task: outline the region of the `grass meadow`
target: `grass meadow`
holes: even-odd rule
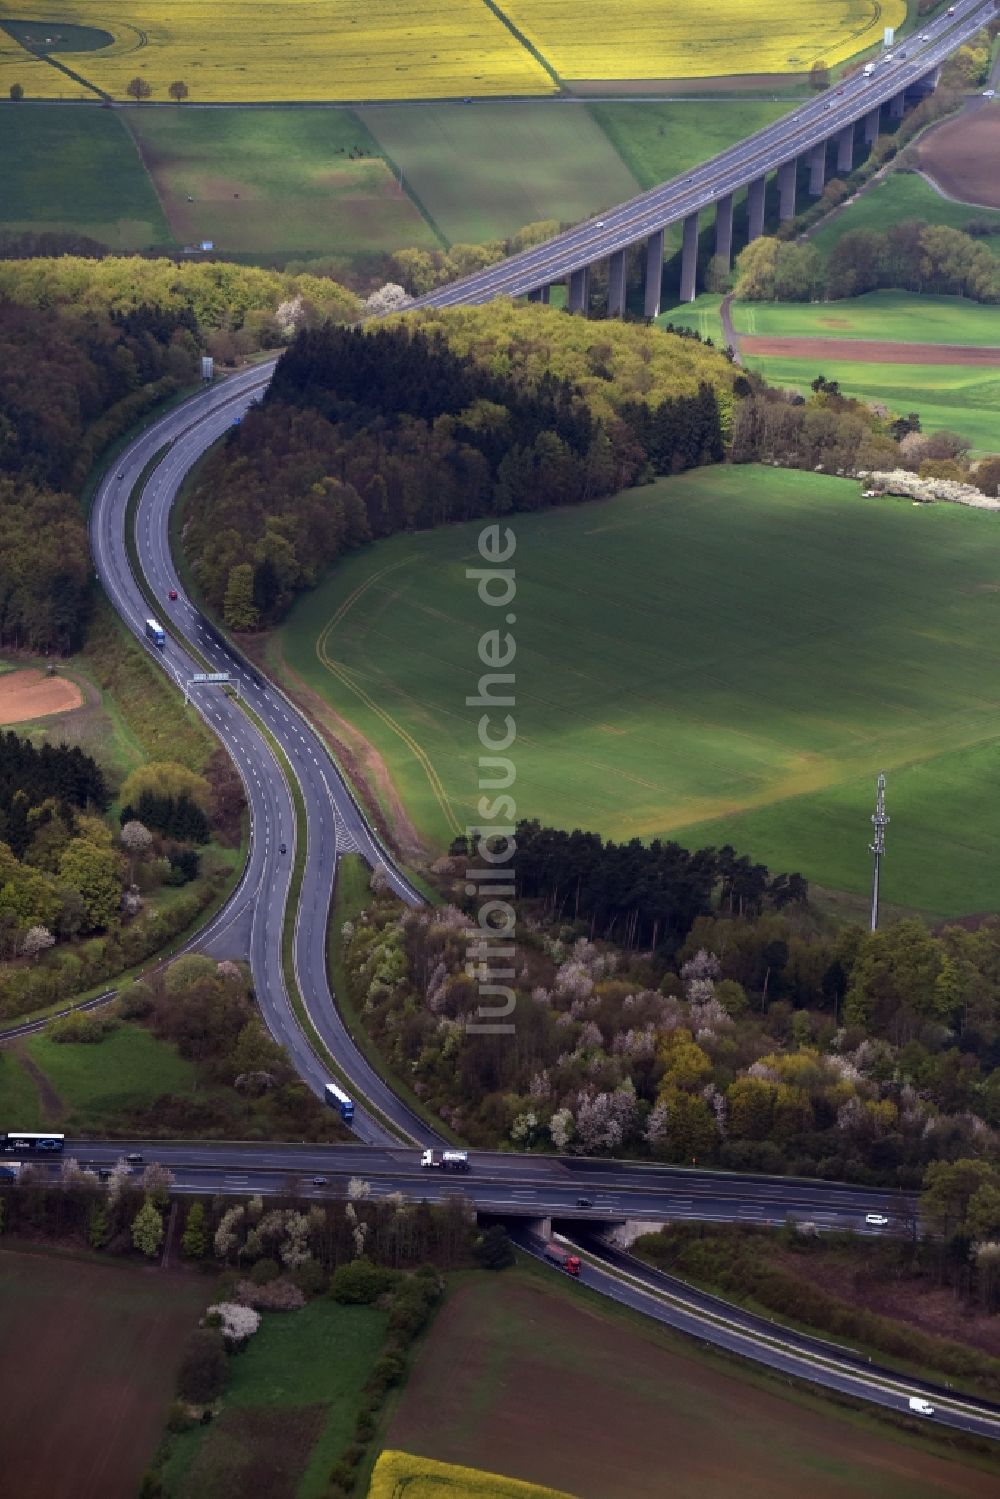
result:
[[[707,105],[701,102],[593,102],[588,110],[622,156],[642,190],[649,189],[697,165],[776,121],[793,107],[792,101],[720,100]]]
[[[671,1335],[546,1268],[524,1265],[492,1277],[478,1273],[457,1284],[431,1327],[386,1435],[389,1448],[568,1490],[579,1499],[664,1499],[665,1495],[698,1495],[700,1499],[791,1499],[806,1490],[813,1499],[849,1499],[868,1492],[887,1499],[984,1499],[993,1492],[994,1474],[949,1459],[946,1448],[909,1443],[869,1420],[836,1408],[826,1400],[755,1378],[751,1370],[705,1356],[692,1341]],[[437,1490],[409,1487],[406,1494],[436,1495]]]
[[[172,245],[174,237],[156,192],[120,116],[100,109],[48,110],[7,108],[3,115],[4,150],[0,154],[0,228],[9,230],[66,231],[87,235],[121,252]]]
[[[198,1088],[195,1065],[180,1056],[174,1047],[135,1025],[123,1025],[98,1043],[59,1043],[42,1033],[25,1038],[15,1050],[4,1050],[0,1064],[0,1115],[16,1128],[31,1129],[53,1125],[67,1132],[99,1132],[104,1127],[121,1128],[123,1113],[148,1109],[162,1094],[189,1095]]]
[[[321,1499],[327,1492],[330,1471],[349,1441],[362,1399],[362,1388],[380,1352],[385,1335],[388,1314],[372,1307],[345,1306],[320,1298],[293,1313],[264,1313],[262,1325],[243,1354],[232,1362],[232,1378],[221,1415],[209,1428],[198,1427],[173,1439],[163,1476],[166,1499],[188,1499],[225,1494],[295,1495],[297,1499]]]
[[[863,192],[849,205],[810,235],[810,240],[826,255],[845,233],[864,227],[883,232],[894,223],[917,220],[964,230],[971,220],[987,221],[997,226],[997,233],[984,238],[983,243],[1000,256],[1000,212],[951,201],[943,197],[916,173],[896,170]]]
[[[764,337],[786,336],[806,338],[862,339],[890,342],[933,343],[973,346],[1000,346],[1000,309],[955,296],[919,295],[903,291],[878,291],[842,301],[823,303],[800,303],[732,302],[733,323],[737,333]]]
[[[419,108],[380,106],[358,112],[384,152],[402,172],[405,183],[444,238],[451,243],[479,242],[511,234],[528,223],[546,219],[575,222],[637,194],[639,185],[624,161],[583,104],[444,104]]]
[[[405,247],[436,248],[438,240],[399,183],[365,125],[350,111],[332,109],[147,110],[137,106],[119,113],[133,134],[175,236],[182,244],[211,238],[220,254],[371,257]]]
[[[947,365],[904,364],[744,355],[745,365],[761,371],[772,384],[806,391],[818,372],[839,381],[844,393],[867,402],[881,402],[898,412],[918,411],[925,431],[957,430],[971,442],[975,452],[996,452],[1000,444],[1000,368]]]
[[[955,507],[865,501],[854,483],[824,476],[751,468],[713,468],[685,475],[584,507],[517,517],[516,796],[518,814],[620,838],[670,835],[687,844],[733,841],[779,868],[799,869],[820,885],[862,894],[868,881],[867,826],[876,774],[888,772],[891,828],[885,895],[890,902],[944,916],[988,908],[994,899],[1000,816],[984,793],[1000,767],[993,645],[1000,553],[988,544],[996,518]],[[320,693],[378,748],[414,822],[430,847],[440,847],[477,815],[477,711],[464,705],[479,677],[477,641],[495,623],[464,571],[475,564],[475,525],[391,539],[354,557],[296,606],[277,642],[291,672]]]
[[[132,1499],[156,1449],[186,1338],[210,1299],[211,1286],[197,1275],[164,1273],[141,1266],[3,1247],[0,1251],[0,1386],[2,1390],[3,1492],[19,1499],[46,1499],[72,1494],[75,1499]]]
[[[658,317],[657,322],[662,328],[671,323],[675,328],[690,329],[700,334],[702,338],[711,338],[718,348],[725,344],[720,314],[721,296],[703,292],[692,303],[683,303],[667,309]]]

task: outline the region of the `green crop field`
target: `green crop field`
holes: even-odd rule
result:
[[[508,235],[527,224],[544,219],[575,222],[638,193],[637,181],[584,105],[525,103],[511,105],[475,103],[470,105],[380,106],[358,111],[380,146],[403,173],[404,181],[447,241],[470,244]]]
[[[697,1495],[699,1499],[797,1499],[805,1490],[815,1499],[852,1499],[867,1493],[890,1499],[986,1499],[995,1486],[995,1474],[950,1459],[947,1448],[919,1445],[817,1397],[756,1379],[748,1368],[706,1357],[691,1340],[679,1338],[542,1267],[531,1266],[488,1277],[480,1273],[459,1284],[435,1319],[388,1430],[388,1447],[567,1490],[579,1499],[670,1499]]]
[[[363,123],[351,111],[324,109],[274,110],[257,109],[149,111],[140,107],[121,111],[137,141],[177,239],[183,243],[211,239],[221,254],[355,257],[378,254],[409,246],[436,247],[437,239],[400,185]]]
[[[721,100],[707,104],[699,102],[592,103],[589,112],[613,143],[642,189],[649,189],[698,164],[769,125],[794,107],[793,101]]]
[[[884,231],[895,223],[918,220],[964,230],[972,220],[989,222],[997,226],[998,233],[984,238],[983,243],[1000,256],[1000,212],[954,202],[941,196],[922,178],[915,173],[896,171],[859,195],[857,199],[812,234],[810,239],[825,255],[847,231],[863,228]]]
[[[221,1416],[208,1429],[200,1427],[175,1438],[163,1475],[166,1499],[189,1499],[225,1494],[295,1495],[297,1499],[321,1499],[327,1492],[330,1470],[350,1439],[362,1397],[363,1386],[383,1345],[387,1314],[372,1307],[343,1306],[321,1298],[292,1313],[265,1313],[262,1325],[243,1354],[232,1362],[232,1380]]]
[[[957,430],[971,442],[976,452],[996,452],[1000,446],[1000,369],[957,365],[889,364],[816,358],[801,359],[744,355],[744,363],[762,372],[771,384],[806,391],[818,372],[839,381],[844,393],[867,402],[880,402],[899,412],[919,411],[924,431]]]
[[[703,293],[690,303],[684,303],[668,308],[658,317],[657,322],[662,328],[671,323],[674,328],[694,330],[704,339],[711,338],[718,348],[725,343],[719,311],[722,300],[720,295]]]
[[[516,797],[518,814],[618,837],[671,835],[686,843],[732,841],[826,886],[861,893],[868,883],[867,828],[875,775],[888,771],[891,799],[905,787],[909,814],[893,818],[887,900],[942,915],[985,909],[994,901],[1000,815],[982,792],[1000,753],[992,641],[1000,552],[989,544],[997,518],[957,507],[866,501],[852,482],[792,472],[722,467],[698,471],[592,505],[516,518]],[[477,640],[495,621],[464,572],[475,563],[476,526],[391,539],[352,558],[298,605],[275,641],[291,672],[321,693],[377,747],[419,831],[436,848],[476,817],[479,710],[464,705],[478,679]]]
[[[962,297],[919,295],[903,291],[883,291],[830,303],[732,303],[732,316],[736,333],[769,337],[829,338],[1000,347],[1000,307],[979,304]]]
[[[94,109],[8,109],[4,110],[4,148],[0,155],[0,228],[11,230],[64,231],[84,234],[122,252],[172,244],[173,237],[157,195],[119,116]]]

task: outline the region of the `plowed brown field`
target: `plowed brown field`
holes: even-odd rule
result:
[[[146,1268],[3,1250],[0,1254],[0,1487],[5,1499],[133,1499],[159,1439],[183,1345],[211,1294],[199,1277]]]
[[[991,104],[959,117],[934,130],[918,148],[918,159],[921,168],[950,196],[971,204],[1000,208],[1000,173],[996,167],[1000,157],[1000,106]]]
[[[739,342],[741,351],[747,354],[833,361],[837,360],[891,364],[962,365],[983,367],[1000,366],[1000,347],[886,342],[873,340],[740,335]]]
[[[76,684],[62,677],[49,676],[40,670],[32,668],[0,675],[0,725],[8,725],[68,711],[80,707],[84,701],[82,692]]]
[[[454,1293],[436,1319],[402,1395],[386,1439],[389,1447],[566,1489],[581,1499],[735,1499],[852,1499],[865,1494],[884,1499],[986,1499],[996,1493],[995,1475],[944,1458],[837,1411],[833,1404],[793,1400],[695,1355],[693,1345],[607,1317],[552,1273],[552,1288],[517,1270],[476,1279]]]

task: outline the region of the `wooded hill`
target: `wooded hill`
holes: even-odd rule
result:
[[[614,323],[596,326],[551,309],[500,303],[487,307],[407,316],[362,330],[327,325],[300,332],[281,360],[263,406],[252,412],[207,465],[187,513],[186,545],[205,593],[234,629],[249,629],[278,620],[298,591],[313,585],[345,549],[395,532],[597,498],[656,475],[721,460],[732,404],[733,369],[725,357],[699,344],[644,327]]]

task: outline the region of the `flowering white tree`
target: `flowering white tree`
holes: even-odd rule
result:
[[[45,926],[38,924],[28,928],[22,943],[22,954],[27,958],[36,959],[40,953],[54,946],[55,939],[51,932]]]
[[[215,1232],[214,1241],[215,1254],[226,1261],[240,1242],[240,1231],[245,1215],[244,1207],[236,1205],[230,1208],[225,1212]]]
[[[221,1322],[221,1330],[227,1345],[232,1348],[242,1348],[258,1329],[261,1321],[260,1313],[248,1306],[233,1302],[221,1302],[207,1308],[206,1317],[218,1316]]]
[[[301,1213],[291,1211],[286,1215],[285,1226],[286,1237],[280,1248],[280,1259],[290,1269],[294,1269],[311,1257],[307,1241],[310,1228],[309,1220]]]
[[[121,842],[129,857],[129,883],[134,881],[135,864],[152,846],[152,834],[140,821],[133,819],[125,823],[120,834]]]
[[[369,1198],[372,1190],[370,1182],[358,1177],[351,1177],[348,1182],[347,1195],[350,1200],[354,1201]]]
[[[557,1150],[565,1150],[573,1137],[573,1111],[569,1109],[557,1109],[549,1121],[549,1134]]]
[[[368,296],[363,303],[364,313],[369,316],[382,316],[401,310],[410,305],[413,299],[399,283],[387,282]]]
[[[169,1190],[175,1180],[174,1174],[166,1167],[156,1162],[151,1162],[145,1167],[142,1178],[142,1186],[146,1195],[161,1207],[165,1207],[169,1198]]]
[[[510,1136],[513,1142],[520,1144],[530,1144],[534,1137],[538,1122],[536,1114],[532,1111],[525,1111],[515,1117],[510,1129]]]
[[[613,1092],[581,1093],[577,1097],[576,1120],[576,1131],[584,1150],[590,1152],[619,1149],[635,1128],[637,1103],[634,1089],[630,1082]]]
[[[718,957],[707,949],[701,948],[681,967],[680,976],[688,992],[693,981],[708,980],[713,982],[721,976],[721,968]]]
[[[131,1177],[131,1169],[128,1162],[122,1156],[112,1167],[107,1189],[109,1206],[116,1205]]]

